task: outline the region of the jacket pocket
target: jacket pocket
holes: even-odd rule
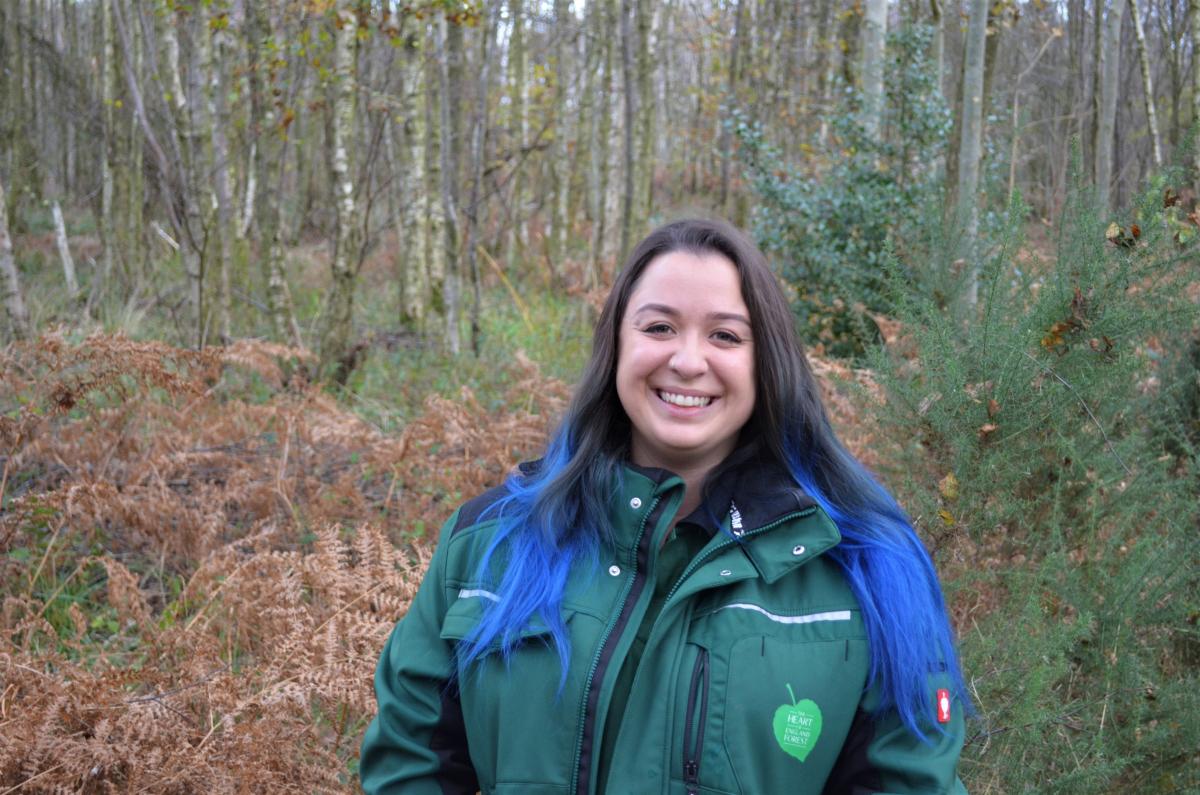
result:
[[[473,663],[457,683],[470,757],[484,792],[557,792],[556,787],[569,780],[576,738],[574,731],[539,731],[535,741],[530,734],[532,727],[575,726],[585,673],[576,665],[567,670],[565,682],[559,656],[546,621],[536,618],[520,630],[510,654],[488,653]],[[443,616],[440,636],[449,643],[459,643],[470,637],[487,610],[495,604],[494,595],[481,589],[463,588]],[[586,647],[596,630],[590,617],[564,607],[560,614],[574,650]],[[496,639],[489,646],[498,653],[500,644]]]
[[[708,650],[700,648],[693,667],[687,701],[683,737],[682,766],[687,795],[699,795],[699,777],[704,745],[704,737],[707,720],[709,692],[711,680]]]
[[[444,640],[457,642],[467,638],[482,619],[485,610],[498,600],[498,596],[491,591],[475,588],[470,589],[464,588],[459,591],[458,599],[450,605],[443,619],[440,636]],[[547,643],[552,630],[540,616],[536,616],[516,634],[521,641],[542,637]],[[561,613],[563,624],[567,625],[574,611],[565,608]],[[489,648],[500,648],[500,638],[494,638],[489,644]]]
[[[866,671],[866,641],[860,638],[808,639],[799,631],[739,639],[729,648],[729,670],[724,709],[723,741],[739,791],[744,793],[775,792],[820,793],[840,753],[862,693]]]

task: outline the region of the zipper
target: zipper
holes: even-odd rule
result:
[[[815,513],[817,509],[816,505],[806,509],[787,514],[761,527],[746,532],[736,539],[726,539],[707,553],[697,558],[690,563],[676,582],[669,593],[664,603],[664,609],[685,581],[702,565],[706,563],[718,553],[735,544],[768,531],[786,522]]]
[[[708,650],[700,647],[692,675],[687,704],[683,740],[683,769],[687,795],[699,795],[699,774],[703,748],[703,740],[707,715],[710,669],[708,663]],[[697,705],[699,712],[697,720]]]
[[[642,542],[648,520],[654,516],[661,498],[656,496],[644,515],[635,538],[632,571],[633,576],[623,594],[617,613],[617,619],[606,628],[586,678],[580,710],[579,729],[572,772],[571,793],[586,793],[589,781],[581,781],[580,770],[583,761],[582,756],[584,739],[589,730],[588,719],[588,708],[594,679],[614,630],[617,626],[622,624],[630,595],[636,591],[639,580],[644,579],[644,573],[639,570],[637,563],[640,555]],[[593,737],[592,742],[593,747],[589,756],[589,780],[591,758],[596,752],[594,746],[597,738]]]

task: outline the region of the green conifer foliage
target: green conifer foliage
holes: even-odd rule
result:
[[[1023,207],[1009,208],[1015,221],[978,264],[982,277],[976,314],[911,288],[892,297],[904,344],[874,353],[870,361],[887,394],[880,424],[894,469],[883,473],[925,534],[942,570],[978,712],[961,769],[971,792],[1156,793],[1197,791],[1200,738],[1200,523],[1200,428],[1197,424],[1197,245],[1179,232],[1184,210],[1169,202],[1179,174],[1156,179],[1126,216],[1115,221],[1097,212],[1092,194],[1077,191],[1063,214],[1054,249],[1040,255],[1022,239]],[[907,273],[893,256],[891,272]]]

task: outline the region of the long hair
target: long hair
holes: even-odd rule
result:
[[[481,565],[481,577],[494,567],[501,570],[498,598],[457,650],[460,676],[475,661],[496,650],[507,660],[526,625],[537,615],[545,622],[561,661],[564,683],[571,649],[559,608],[569,575],[581,566],[595,568],[600,540],[606,537],[611,490],[628,454],[631,426],[618,398],[615,380],[621,321],[637,279],[655,258],[674,251],[722,255],[735,265],[755,336],[756,407],[741,437],[756,440],[814,499],[838,526],[843,540],[826,554],[839,566],[861,607],[870,649],[869,684],[879,690],[878,712],[895,709],[905,724],[919,736],[934,703],[927,676],[944,670],[963,703],[967,703],[944,602],[933,565],[904,511],[870,473],[842,446],[830,424],[785,298],[763,254],[745,235],[724,221],[682,220],[657,228],[633,250],[615,282],[594,330],[592,353],[566,413],[537,469],[508,477],[506,494],[484,514],[497,519],[496,529]]]

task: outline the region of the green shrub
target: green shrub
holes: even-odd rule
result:
[[[863,316],[864,310],[890,310],[884,265],[889,247],[910,246],[928,237],[915,232],[926,223],[930,207],[941,208],[940,169],[951,117],[937,90],[936,66],[929,60],[931,30],[924,26],[908,25],[888,36],[887,98],[879,136],[870,136],[857,109],[860,97],[853,89],[844,91],[842,109],[832,117],[829,142],[802,147],[809,155],[804,164],[785,163],[778,150],[767,142],[762,128],[737,115],[732,123],[740,144],[739,153],[758,198],[752,218],[756,237],[795,290],[794,306],[802,332],[829,353],[858,356],[875,341],[873,326]],[[922,260],[927,249],[906,251],[903,262]]]
[[[1056,251],[1043,261],[1022,248],[1020,206],[1010,209],[1011,225],[999,247],[982,263],[979,305],[962,317],[919,289],[894,293],[891,304],[905,331],[907,356],[879,350],[870,360],[887,394],[880,425],[894,453],[884,474],[933,545],[961,637],[965,671],[977,698],[979,716],[971,728],[961,770],[972,793],[1033,791],[1075,793],[1197,791],[1200,738],[1200,576],[1196,340],[1199,315],[1194,288],[1197,247],[1176,238],[1180,208],[1163,206],[1167,177],[1152,183],[1133,210],[1113,226],[1095,211],[1088,193],[1073,193],[1059,230]]]

